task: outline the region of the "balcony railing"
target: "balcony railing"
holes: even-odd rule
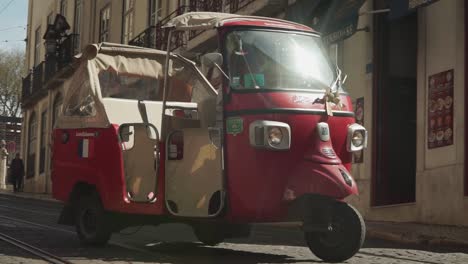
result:
[[[35,67],[34,66],[33,73],[33,85],[32,94],[34,94],[38,92],[42,89],[44,81],[44,75],[45,71],[44,62],[42,62]]]
[[[23,100],[29,96],[31,93],[32,95],[32,73],[29,73],[24,79],[23,77],[22,84],[22,98]]]
[[[152,48],[163,50],[167,50],[167,43],[168,33],[167,29],[163,29],[162,26],[169,22],[173,18],[187,12],[203,11],[218,12],[224,12],[235,13],[244,8],[256,0],[229,0],[225,1],[225,6],[222,5],[223,0],[190,0],[188,5],[181,6],[162,19],[155,25],[148,28],[129,42],[130,45]],[[171,44],[172,50],[173,50],[183,45],[184,40],[183,33],[179,33],[173,36]],[[203,32],[202,30],[197,32],[191,32],[188,36],[188,40],[191,40]]]
[[[70,63],[71,63],[74,55],[76,43],[78,36],[77,34],[70,34],[61,41],[61,45],[56,54],[46,56],[46,60],[35,66],[27,77],[23,79],[23,83],[22,98],[23,104],[32,98],[46,94],[46,87],[47,83],[55,78],[58,71]]]

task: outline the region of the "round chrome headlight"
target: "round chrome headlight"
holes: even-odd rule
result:
[[[355,147],[359,147],[363,145],[364,141],[364,136],[363,132],[364,131],[358,130],[354,132],[352,136],[352,143]]]
[[[273,128],[269,128],[268,133],[268,138],[270,143],[274,145],[277,145],[281,143],[283,139],[283,134],[280,128],[276,127],[271,127]]]

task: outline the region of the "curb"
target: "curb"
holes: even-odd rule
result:
[[[418,235],[414,235],[411,237],[403,233],[394,232],[382,230],[369,229],[366,233],[366,237],[371,238],[379,239],[392,242],[405,244],[418,245],[434,246],[451,247],[459,247],[468,248],[468,241],[464,241],[443,237],[429,236],[420,234]]]
[[[3,190],[1,190],[0,193],[0,195],[11,196],[17,197],[20,198],[34,200],[39,200],[57,203],[61,203],[62,202],[55,199],[43,196],[35,195],[32,193],[25,193],[23,192],[15,193]]]

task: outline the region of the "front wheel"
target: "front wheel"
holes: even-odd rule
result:
[[[314,255],[327,262],[342,262],[354,256],[360,250],[365,238],[365,224],[363,218],[355,208],[345,203],[338,203],[333,209],[333,213],[331,225],[331,230],[327,232],[305,232],[305,238],[308,246]]]
[[[111,236],[111,232],[109,226],[110,223],[106,223],[106,215],[98,195],[95,193],[80,197],[76,210],[75,217],[75,225],[78,236],[81,243],[88,246],[102,246],[107,243]]]

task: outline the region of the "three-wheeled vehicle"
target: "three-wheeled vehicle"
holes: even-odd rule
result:
[[[52,170],[53,196],[65,204],[58,223],[75,225],[80,241],[90,245],[102,245],[108,241],[112,233],[132,225],[180,222],[191,225],[199,240],[209,245],[217,244],[227,238],[248,236],[250,223],[301,223],[308,246],[315,255],[326,261],[343,261],[353,256],[364,242],[365,226],[362,217],[353,207],[344,202],[345,198],[359,192],[350,172],[353,151],[360,151],[366,146],[367,134],[365,128],[355,123],[350,96],[342,88],[341,73],[332,66],[322,48],[319,34],[306,26],[277,19],[217,13],[196,12],[183,14],[168,23],[169,36],[166,51],[106,43],[87,46],[75,63],[73,72],[64,84],[65,95],[62,111],[54,128]],[[218,50],[200,56],[200,65],[170,50],[173,37],[180,31],[211,30],[217,33]]]

